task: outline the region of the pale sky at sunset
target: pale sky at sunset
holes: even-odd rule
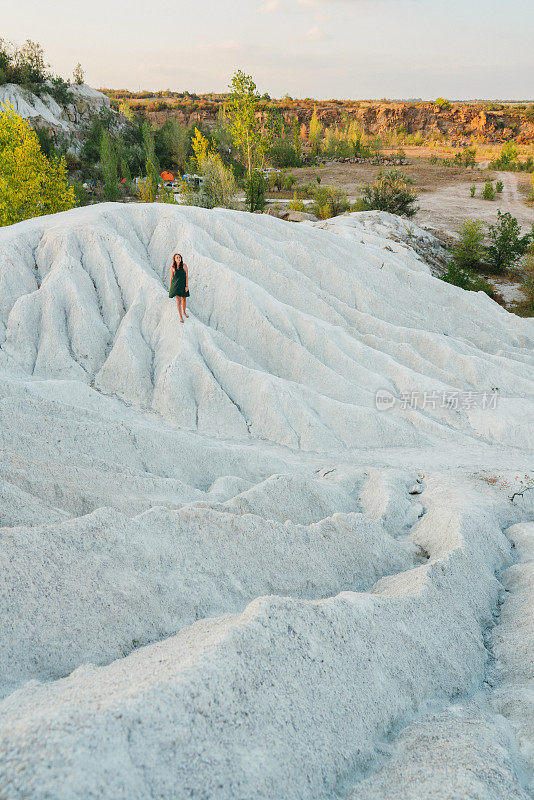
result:
[[[394,98],[421,97],[534,99],[534,0],[354,0],[231,0],[196,2],[181,0],[51,0],[37,5],[33,0],[18,0],[2,10],[2,37],[20,43],[28,37],[42,43],[54,71],[69,78],[78,59],[85,69],[87,82],[96,87],[224,91],[233,72],[239,67],[255,77],[259,90],[277,96],[332,98]]]

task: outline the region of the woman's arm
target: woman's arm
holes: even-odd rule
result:
[[[188,291],[188,270],[187,265],[184,264],[184,268],[186,275],[186,279],[185,290]]]

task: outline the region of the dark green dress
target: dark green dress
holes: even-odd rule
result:
[[[186,273],[184,269],[176,269],[170,285],[169,296],[171,299],[177,296],[182,297],[188,297],[190,293],[185,291],[186,279]]]

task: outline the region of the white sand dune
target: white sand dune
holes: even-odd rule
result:
[[[0,230],[0,616],[0,797],[72,799],[223,798],[418,800],[457,798],[524,800],[534,791],[531,584],[534,490],[510,503],[510,487],[529,472],[534,441],[534,321],[511,315],[482,294],[468,293],[439,281],[411,246],[404,222],[385,214],[356,214],[326,223],[293,225],[265,216],[169,206],[104,204],[38,219]],[[190,269],[190,317],[182,326],[168,291],[170,257],[181,251]],[[411,407],[401,397],[426,392],[439,398],[431,405]],[[394,406],[385,411],[375,407],[376,390],[391,392]],[[441,407],[439,396],[462,392],[459,406]],[[482,393],[493,400],[487,409],[477,401]]]

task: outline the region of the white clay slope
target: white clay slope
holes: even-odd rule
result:
[[[410,249],[353,227],[350,239],[308,226],[289,226],[276,219],[228,211],[132,205],[102,205],[32,221],[0,232],[0,340],[4,367],[41,377],[78,380],[152,410],[181,426],[212,435],[262,438],[307,450],[387,446],[422,446],[441,439],[482,439],[525,447],[534,445],[533,406],[534,322],[511,315],[482,294],[467,293],[431,277],[427,266]],[[442,408],[439,401],[421,411],[398,406],[385,414],[375,410],[375,390],[388,389],[399,399],[402,393],[458,390],[490,393],[498,388],[498,410]],[[191,318],[185,327],[178,325],[176,306],[166,298],[170,255],[179,248],[191,268]]]
[[[186,797],[220,800],[528,800],[533,790],[531,599],[534,490],[510,504],[509,489],[491,488],[499,469],[511,484],[530,469],[534,435],[534,322],[511,315],[481,294],[468,293],[437,280],[409,244],[413,231],[422,242],[427,234],[387,214],[357,214],[319,225],[293,225],[267,216],[166,206],[104,204],[0,229],[0,715],[0,797],[4,800],[179,800]],[[499,387],[496,409],[375,409],[374,391],[490,391]],[[170,256],[181,251],[191,270],[190,318],[182,326],[168,291]]]

